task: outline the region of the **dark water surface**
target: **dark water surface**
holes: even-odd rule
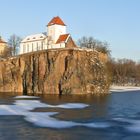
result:
[[[0,93],[0,140],[48,140],[140,140],[140,91],[130,91],[132,92],[114,93],[102,97],[88,96],[48,96],[37,98],[15,98],[16,95],[9,95],[5,93]]]

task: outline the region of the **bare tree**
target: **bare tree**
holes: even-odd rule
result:
[[[10,47],[12,48],[10,49],[12,52],[13,57],[14,56],[17,55],[19,46],[22,39],[18,36],[14,34],[12,35],[11,35],[8,41],[9,48]]]
[[[113,60],[113,59],[109,61],[108,65],[108,69],[110,73],[112,78],[112,82],[113,84],[122,85],[132,85],[137,86],[135,85],[139,86],[140,84],[140,63],[136,63],[135,61],[127,59],[123,59]]]
[[[77,42],[80,47],[84,48],[88,48],[95,49],[99,51],[108,55],[110,55],[109,44],[106,42],[102,42],[98,40],[93,38],[94,37],[84,37],[86,36],[82,37],[82,38],[77,41],[79,42]]]

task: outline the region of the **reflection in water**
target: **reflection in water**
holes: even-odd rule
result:
[[[56,105],[58,104],[69,103],[67,102],[76,103],[84,103],[89,105],[89,107],[85,109],[79,110],[72,110],[66,111],[62,109],[53,109],[55,112],[59,112],[61,113],[56,116],[61,119],[71,120],[89,119],[102,118],[107,115],[108,101],[109,95],[102,95],[101,97],[92,95],[87,95],[89,96],[83,95],[65,95],[61,96],[51,95],[42,95],[41,98],[42,102]],[[43,108],[43,110],[39,109],[36,110],[45,111]],[[52,109],[50,109],[48,110],[52,111]]]

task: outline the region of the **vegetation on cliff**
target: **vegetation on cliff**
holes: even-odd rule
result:
[[[108,82],[111,84],[122,86],[126,85],[133,86],[140,86],[140,63],[138,63],[132,60],[128,59],[118,59],[116,60],[111,57],[108,43],[107,42],[103,42],[93,38],[94,37],[82,37],[82,38],[78,40],[78,43],[81,48],[90,48],[97,51],[101,52],[100,56],[104,54],[105,54],[104,57],[102,57],[104,61],[106,59],[105,56],[107,56],[107,60],[108,58],[106,65],[108,76]]]
[[[109,44],[107,42],[103,42],[93,38],[94,37],[86,37],[84,36],[78,40],[77,44],[82,48],[91,48],[89,49],[97,50],[97,51],[102,53],[108,55],[109,58],[111,51],[109,49]]]

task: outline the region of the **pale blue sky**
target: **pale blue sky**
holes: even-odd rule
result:
[[[45,25],[50,21],[52,17],[59,15],[67,25],[68,30],[71,34],[74,40],[76,40],[83,36],[92,36],[102,41],[106,41],[110,44],[110,48],[112,51],[112,56],[116,58],[128,58],[136,60],[140,60],[140,0],[0,0],[0,34],[7,40],[10,35],[14,33],[22,37],[24,37],[31,34],[43,32],[45,31]]]

